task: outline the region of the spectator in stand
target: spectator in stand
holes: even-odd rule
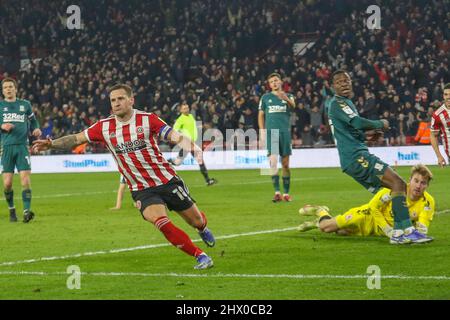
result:
[[[333,69],[346,68],[356,83],[354,101],[365,100],[362,109],[369,119],[378,120],[386,109],[399,119],[399,113],[404,114],[403,121],[410,118],[403,110],[407,103],[425,114],[430,102],[441,98],[442,92],[438,88],[450,81],[447,7],[443,1],[418,2],[398,1],[383,13],[383,20],[392,22],[375,33],[368,29],[361,29],[364,16],[353,15],[372,3],[368,0],[349,2],[337,12],[326,0],[309,1],[299,4],[295,1],[279,0],[275,9],[256,0],[238,0],[218,2],[210,0],[172,1],[167,5],[162,1],[116,3],[100,0],[94,5],[91,1],[81,0],[77,3],[86,14],[82,17],[84,25],[97,28],[85,28],[79,32],[67,32],[60,20],[60,5],[55,2],[17,0],[13,2],[2,2],[0,13],[0,54],[7,58],[0,59],[0,78],[12,74],[19,80],[19,96],[38,103],[36,107],[42,110],[41,123],[51,112],[54,123],[54,138],[67,133],[72,121],[57,114],[68,103],[70,112],[77,115],[83,129],[91,122],[109,116],[110,112],[107,89],[117,81],[125,81],[134,88],[143,110],[157,112],[164,118],[170,119],[175,101],[185,100],[193,106],[197,104],[196,119],[221,130],[226,127],[237,128],[245,106],[241,110],[235,98],[240,97],[246,102],[268,90],[263,84],[265,76],[275,67],[282,76],[286,87],[306,106],[324,106],[328,96],[321,93]],[[305,32],[317,33],[312,40],[314,46],[297,55],[292,54],[292,46],[301,40]],[[31,63],[20,70],[20,46],[24,46]],[[89,112],[90,105],[95,108],[94,114]],[[263,17],[262,23],[255,17]]]

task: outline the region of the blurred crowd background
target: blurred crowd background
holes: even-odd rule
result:
[[[266,78],[272,71],[282,74],[284,91],[295,94],[296,104],[291,120],[294,148],[330,146],[334,143],[326,120],[325,106],[330,94],[330,76],[335,69],[347,69],[353,77],[355,94],[354,101],[360,114],[369,119],[387,118],[392,126],[380,144],[395,145],[427,143],[426,132],[432,111],[442,104],[442,90],[444,83],[450,82],[449,62],[450,52],[450,0],[361,1],[343,0],[270,1],[250,0],[185,0],[75,1],[81,10],[82,30],[67,29],[67,8],[73,1],[6,0],[0,3],[0,79],[10,75],[19,81],[19,97],[29,100],[46,136],[54,138],[83,130],[99,119],[109,116],[110,110],[107,88],[118,82],[128,83],[135,90],[136,108],[156,113],[171,125],[179,115],[178,108],[181,102],[187,101],[195,118],[203,123],[203,129],[216,128],[224,133],[228,129],[257,129],[258,100],[268,89]],[[375,3],[381,8],[381,30],[371,30],[366,27],[366,7]],[[103,148],[94,146],[79,152],[100,152]],[[299,50],[299,43],[313,44],[309,49]]]

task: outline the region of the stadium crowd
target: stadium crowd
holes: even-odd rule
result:
[[[345,68],[353,75],[355,94],[354,101],[361,115],[370,119],[387,118],[392,125],[383,142],[390,145],[425,142],[416,137],[422,123],[429,123],[431,112],[441,103],[443,83],[449,82],[450,22],[449,2],[432,0],[409,0],[392,2],[387,8],[381,5],[381,30],[371,30],[365,26],[366,9],[373,1],[332,0],[278,1],[239,0],[217,1],[212,0],[130,1],[80,0],[82,30],[71,30],[66,27],[68,1],[46,2],[35,0],[1,1],[0,10],[0,79],[11,75],[19,80],[19,96],[30,100],[43,129],[43,136],[57,137],[80,131],[99,119],[109,115],[108,87],[118,82],[126,82],[134,88],[136,104],[140,109],[156,113],[171,125],[178,115],[177,108],[182,101],[187,101],[195,118],[203,123],[203,129],[216,128],[223,132],[227,129],[256,129],[259,98],[268,89],[265,77],[275,70],[283,75],[284,90],[295,95],[297,104],[291,121],[294,147],[323,146],[333,144],[325,114],[326,99],[331,95],[329,78],[334,69]],[[302,42],[315,43],[310,49],[293,52],[294,45]],[[30,59],[28,64],[20,65],[22,59]]]

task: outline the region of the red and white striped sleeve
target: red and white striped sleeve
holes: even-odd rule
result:
[[[157,135],[163,140],[167,140],[168,135],[172,129],[170,126],[156,115],[152,113],[149,117],[150,127],[150,133],[153,135]]]
[[[101,124],[100,120],[85,130],[84,133],[86,137],[89,142],[105,142],[102,130],[102,122]]]
[[[431,131],[440,131],[441,125],[442,125],[441,122],[440,117],[437,116],[436,112],[434,112],[431,119]]]

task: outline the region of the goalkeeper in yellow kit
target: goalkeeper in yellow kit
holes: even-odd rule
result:
[[[393,230],[394,220],[392,209],[392,204],[391,189],[383,188],[373,197],[369,203],[349,210],[343,214],[333,217],[331,216],[327,207],[323,206],[305,206],[299,210],[300,215],[305,216],[312,215],[318,217],[313,221],[308,221],[302,224],[298,228],[299,231],[306,231],[317,228],[324,232],[328,233],[335,232],[342,235],[354,235],[367,236],[371,235],[380,236],[386,236],[390,237]],[[432,173],[425,165],[419,164],[412,167],[410,179],[407,188],[407,206],[409,210],[411,220],[416,229],[423,234],[427,234],[429,226],[433,218],[435,210],[435,203],[434,199],[426,190],[432,178]]]
[[[185,102],[183,102],[180,107],[180,115],[177,119],[173,127],[173,129],[182,133],[188,137],[194,142],[197,140],[197,131],[196,122],[192,114],[190,114],[190,110],[189,105]],[[204,177],[207,186],[213,185],[217,183],[217,180],[209,177],[207,169],[203,161],[203,163],[199,165],[201,173]],[[179,153],[177,158],[169,160],[170,163],[176,166],[180,165],[188,154],[187,152],[182,149]],[[194,157],[193,151],[191,152],[193,157]]]

